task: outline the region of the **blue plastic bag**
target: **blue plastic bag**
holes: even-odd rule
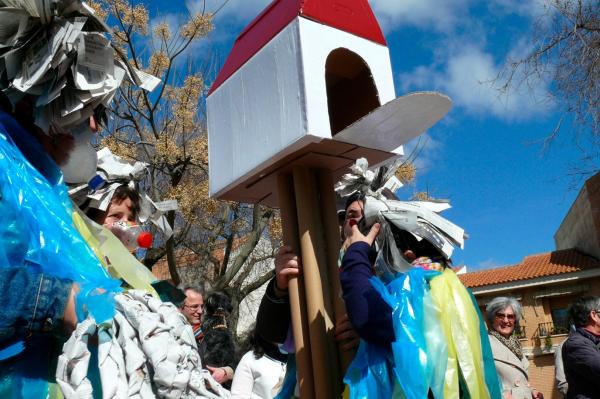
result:
[[[349,387],[349,399],[387,398],[391,398],[394,387],[394,381],[390,367],[390,363],[387,350],[362,340],[361,341],[355,357],[349,366],[343,381]]]
[[[415,399],[427,397],[431,385],[439,385],[440,373],[446,370],[440,370],[433,358],[443,356],[444,348],[442,340],[436,340],[438,346],[431,354],[428,345],[427,330],[431,323],[425,322],[433,316],[425,312],[431,310],[432,305],[429,299],[426,275],[434,276],[440,273],[433,271],[426,271],[420,268],[413,268],[403,274],[399,274],[393,281],[386,285],[376,278],[371,279],[373,285],[392,309],[393,325],[396,339],[392,344],[392,350],[394,361],[394,371],[401,388],[408,399]]]
[[[78,317],[82,319],[88,311],[98,322],[111,318],[114,313],[113,295],[121,290],[119,281],[111,278],[73,225],[71,203],[59,169],[44,151],[37,141],[8,115],[0,111],[0,271],[5,267],[34,266],[46,275],[73,281],[79,284],[80,292],[77,298]],[[39,171],[27,159],[34,159]],[[28,158],[24,157],[23,152],[28,153]],[[20,144],[16,146],[13,137]]]

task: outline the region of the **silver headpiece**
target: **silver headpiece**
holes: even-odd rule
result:
[[[138,161],[133,163],[127,161],[113,153],[106,147],[97,152],[98,160],[97,174],[87,183],[79,185],[69,190],[69,194],[75,203],[86,210],[92,208],[106,211],[117,188],[123,185],[127,185],[140,193],[141,202],[139,220],[143,223],[150,221],[163,231],[168,239],[172,234],[172,230],[163,213],[179,208],[176,200],[157,202],[152,201],[146,193],[140,190],[139,183],[147,173],[147,164]]]
[[[402,185],[394,175],[400,162],[396,162],[389,166],[384,166],[372,171],[368,170],[368,163],[366,159],[360,157],[351,168],[351,173],[345,174],[335,187],[335,191],[343,198],[359,193],[364,200],[363,214],[366,226],[370,226],[377,222],[381,223],[382,228],[377,239],[378,251],[378,261],[384,261],[393,272],[403,272],[411,266],[404,258],[397,245],[391,225],[407,233],[418,242],[425,240],[434,246],[446,260],[450,259],[455,245],[463,249],[465,236],[463,229],[438,214],[451,207],[447,201],[400,201],[391,197],[389,192],[393,192]]]

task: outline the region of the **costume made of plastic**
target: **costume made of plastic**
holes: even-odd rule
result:
[[[404,202],[388,199],[381,194],[397,165],[371,172],[365,160],[361,158],[336,188],[342,198],[355,195],[363,202],[364,223],[362,227],[367,228],[375,222],[382,223],[375,250],[365,242],[357,242],[348,247],[341,257],[340,279],[348,316],[361,341],[356,356],[347,371],[344,381],[347,385],[346,396],[352,398],[482,398],[501,399],[501,390],[484,324],[474,298],[460,282],[451,269],[436,270],[448,263],[454,245],[462,246],[464,231],[437,214],[443,210],[449,208],[449,204],[437,202]],[[289,343],[289,297],[276,297],[273,279],[269,284],[261,303],[257,317],[257,328],[263,338],[276,343]],[[294,358],[290,356],[286,381],[277,399],[293,397],[295,376]],[[411,262],[407,261],[396,242],[396,236],[405,241],[418,256]],[[440,256],[435,259],[431,259],[431,248]]]
[[[429,394],[436,398],[457,398],[461,397],[500,398],[500,389],[484,325],[471,296],[462,285],[452,270],[447,269],[442,273],[417,267],[400,274],[387,284],[372,275],[368,255],[369,245],[359,241],[349,247],[344,258],[341,274],[342,287],[349,317],[358,334],[362,339],[356,356],[349,368],[344,380],[348,386],[351,398],[390,397],[425,398]],[[356,306],[362,296],[363,306]]]
[[[18,125],[10,115],[0,111],[0,240],[1,325],[0,397],[13,398],[61,397],[61,392],[67,398],[92,398],[93,386],[102,385],[103,392],[114,392],[114,397],[125,398],[135,394],[142,398],[153,397],[157,391],[161,397],[228,397],[228,392],[224,391],[201,366],[192,329],[174,305],[162,303],[150,285],[151,276],[112,234],[73,210],[58,168],[32,136]],[[73,282],[80,288],[75,303],[80,324],[60,353],[63,340],[55,334],[60,328],[65,307]],[[109,271],[127,277],[127,285],[148,290],[122,294],[122,279],[111,275]],[[98,349],[88,348],[88,338],[97,333],[99,342]],[[102,259],[110,259],[110,263],[118,266],[105,268]],[[36,163],[37,169],[25,158],[24,153]],[[78,228],[85,232],[92,246],[83,237]],[[54,376],[59,358],[56,377],[60,384],[60,391]]]
[[[363,206],[363,226],[366,230],[376,222],[382,225],[376,241],[376,254],[373,258],[371,246],[364,242],[356,242],[348,247],[342,259],[340,274],[342,289],[348,315],[356,331],[362,339],[356,356],[350,366],[344,379],[351,398],[389,397],[419,399],[428,397],[441,398],[487,398],[500,399],[501,392],[485,327],[473,297],[461,283],[450,268],[439,268],[448,264],[454,246],[463,246],[464,231],[440,216],[439,212],[448,208],[448,204],[437,202],[402,202],[383,192],[397,165],[369,172],[366,160],[360,159],[335,187],[342,198],[358,194]],[[411,263],[403,255],[409,249],[417,256]]]
[[[9,115],[0,110],[0,191],[2,195],[0,206],[0,259],[2,294],[2,343],[5,356],[0,365],[0,397],[44,397],[57,388],[47,383],[53,381],[52,362],[56,360],[60,347],[53,333],[60,329],[65,306],[73,282],[77,282],[80,290],[76,300],[78,316],[83,319],[86,314],[92,314],[100,320],[110,319],[114,313],[113,296],[121,290],[119,281],[111,278],[74,226],[71,205],[60,171],[36,140]]]

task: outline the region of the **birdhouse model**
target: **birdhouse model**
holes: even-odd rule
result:
[[[254,203],[261,202],[273,205],[277,203],[275,177],[278,172],[297,164],[333,170],[338,177],[356,158],[366,157],[372,166],[401,153],[403,144],[422,133],[447,113],[450,107],[450,99],[438,93],[424,92],[411,94],[396,99],[389,53],[384,36],[367,0],[275,0],[241,32],[209,92],[207,100],[209,143],[210,194],[223,199]]]

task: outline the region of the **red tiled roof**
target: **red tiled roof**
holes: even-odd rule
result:
[[[557,275],[576,272],[596,268],[600,268],[600,261],[594,258],[584,254],[576,249],[572,248],[571,249],[561,250],[540,254],[525,257],[522,262],[516,265],[467,273],[458,276],[464,285],[471,288],[532,279],[547,276]]]

